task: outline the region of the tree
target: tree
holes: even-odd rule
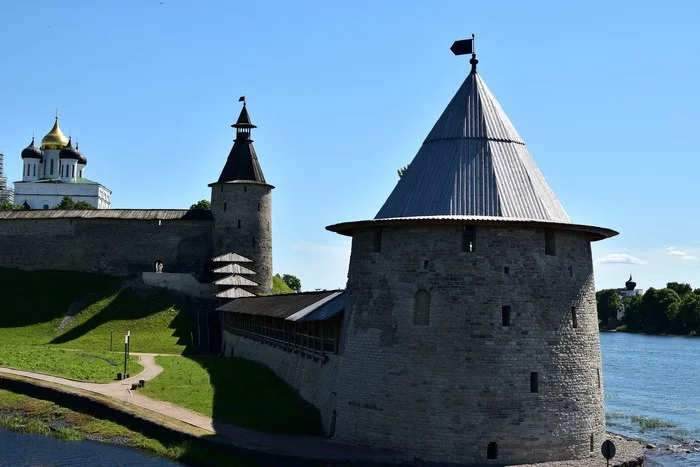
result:
[[[57,210],[92,210],[97,209],[87,202],[83,201],[74,202],[71,196],[64,196],[61,202],[52,209]]]
[[[296,276],[289,274],[285,274],[282,276],[282,280],[288,285],[290,289],[297,293],[301,291],[301,284],[300,280]]]
[[[615,289],[604,289],[596,293],[597,310],[599,323],[604,326],[607,325],[609,319],[615,319],[621,304],[620,296]]]
[[[192,205],[191,204],[190,210],[211,210],[211,204],[209,200],[203,199],[196,203]]]
[[[685,295],[693,292],[692,288],[689,283],[667,282],[667,288],[673,290],[681,297]]]
[[[700,296],[693,294],[688,294],[682,297],[678,312],[672,324],[672,332],[676,334],[700,334]]]
[[[13,211],[24,210],[24,206],[15,204],[14,203],[8,200],[7,200],[0,202],[0,211]]]
[[[662,334],[670,332],[671,323],[675,318],[678,313],[681,300],[677,293],[673,290],[668,288],[660,289],[649,288],[642,298],[636,322],[629,323],[636,329],[645,332],[657,334]]]

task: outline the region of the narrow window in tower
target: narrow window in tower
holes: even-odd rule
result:
[[[240,228],[241,228],[241,219],[238,219],[237,223],[237,227]]]
[[[260,203],[258,203],[257,208],[258,211],[260,211]]]
[[[255,247],[256,245],[256,238],[254,237],[252,237],[252,246]]]
[[[220,188],[220,192],[223,193],[223,185],[221,185]]]
[[[428,269],[429,262],[428,260],[424,260],[423,264],[423,268],[424,270]]]
[[[578,324],[577,319],[577,311],[575,306],[572,306],[571,308],[572,322],[572,326],[573,328],[577,328]]]
[[[545,255],[556,255],[555,240],[555,235],[553,230],[549,229],[545,229],[544,233],[545,235]]]
[[[591,434],[590,437],[590,451],[593,452],[594,450],[594,434]]]
[[[502,325],[505,326],[510,326],[511,320],[511,306],[507,305],[506,306],[502,306]]]
[[[538,372],[531,372],[530,375],[530,392],[533,393],[537,393],[539,388],[538,382]]]
[[[36,176],[36,164],[34,164],[33,167],[33,176]]]
[[[598,388],[601,388],[601,375],[600,370],[601,369],[597,368],[597,376]]]
[[[227,202],[224,202],[223,207],[223,208],[224,213],[227,209]]]
[[[414,299],[413,322],[414,325],[429,325],[430,321],[430,293],[423,289],[419,289],[415,294]]]
[[[30,168],[29,164],[27,164],[26,168],[27,170],[26,169],[26,174],[28,177],[30,173],[29,170],[30,172]]]
[[[372,252],[380,252],[381,250],[382,236],[382,227],[378,227],[373,230],[372,247]]]
[[[247,186],[244,186],[244,192],[247,192]]]
[[[474,228],[470,226],[464,226],[462,232],[462,252],[474,252]]]
[[[81,168],[80,172],[80,176],[82,179],[83,175],[83,171]]]
[[[72,166],[71,169],[71,177],[75,177],[75,166]]]
[[[50,162],[50,175],[53,175],[54,169],[54,162],[53,158]]]
[[[493,442],[490,442],[487,447],[487,459],[497,459],[498,451],[498,447],[497,443]]]
[[[504,273],[505,275],[509,275],[510,269],[509,271],[509,267],[505,266],[507,267],[504,267]]]

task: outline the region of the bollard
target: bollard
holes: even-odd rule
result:
[[[122,377],[122,373],[120,372],[117,373],[117,378],[115,379],[120,380],[124,379]]]
[[[132,383],[131,388],[133,390],[135,390],[139,388],[139,384],[137,383]]]
[[[139,387],[143,388],[145,386],[145,382],[147,381],[144,380],[139,380]]]

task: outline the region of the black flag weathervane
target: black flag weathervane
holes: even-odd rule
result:
[[[472,66],[472,72],[476,72],[476,66],[477,62],[474,44],[475,40],[475,36],[473,33],[471,39],[459,40],[454,42],[450,49],[454,55],[461,55],[472,54],[472,58],[470,59],[470,63]]]

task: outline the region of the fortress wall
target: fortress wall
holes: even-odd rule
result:
[[[337,378],[337,439],[407,452],[411,457],[463,463],[497,463],[514,464],[585,458],[599,448],[605,434],[599,339],[590,245],[585,233],[555,230],[556,255],[545,255],[545,229],[475,227],[474,252],[461,252],[462,234],[460,227],[439,226],[383,228],[380,252],[373,252],[373,229],[358,230],[354,234],[346,294],[347,298]],[[417,293],[421,288],[429,294],[428,316],[414,316]],[[487,461],[488,444],[497,444],[497,460]],[[511,325],[503,326],[503,306],[511,306]],[[537,392],[531,392],[532,373],[537,372]],[[577,324],[573,326],[572,307],[576,307]]]
[[[298,390],[301,397],[318,408],[321,414],[324,431],[329,432],[331,428],[332,414],[335,404],[333,392],[338,363],[338,355],[328,355],[329,360],[325,363],[317,362],[303,356],[248,339],[225,330],[223,330],[223,355],[237,357],[257,362],[269,368],[289,385]]]
[[[122,276],[133,275],[146,271],[154,271],[154,261],[160,259],[165,264],[164,272],[175,272],[192,273],[200,280],[206,275],[211,253],[211,220],[146,220],[90,218],[52,218],[48,219],[0,219],[0,267],[16,268],[28,270],[49,269],[83,271]]]
[[[148,272],[143,272],[141,275],[142,280],[145,284],[177,291],[193,297],[213,299],[216,294],[219,290],[219,287],[210,283],[200,283],[192,274],[186,273],[170,273]]]

